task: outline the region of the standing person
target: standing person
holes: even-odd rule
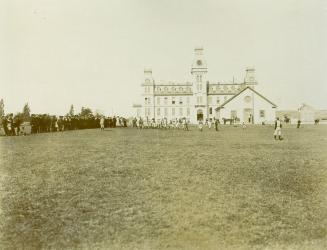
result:
[[[300,128],[301,122],[300,118],[299,120],[298,118],[297,124],[297,128]]]
[[[198,126],[201,133],[203,130],[203,122],[201,118],[199,121],[199,122]]]
[[[185,117],[184,122],[185,120],[185,130],[188,131],[189,130],[188,127],[188,121]]]
[[[182,123],[183,121],[183,130],[186,130],[186,118],[183,118]]]
[[[208,128],[211,129],[212,119],[210,117],[208,123]]]
[[[104,118],[105,117],[101,116],[100,121],[100,127],[101,131],[104,131]]]
[[[277,140],[277,139],[281,140],[283,139],[281,135],[281,131],[282,125],[280,119],[279,121],[279,117],[277,117],[275,123],[274,139]]]
[[[217,131],[219,131],[219,127],[218,129],[219,123],[219,119],[214,118],[214,123],[216,132]]]
[[[2,125],[6,136],[7,135],[8,136],[9,135],[8,126],[8,122],[7,117],[3,116],[2,119]]]
[[[114,129],[116,126],[117,120],[115,116],[114,116],[112,120],[112,125]]]

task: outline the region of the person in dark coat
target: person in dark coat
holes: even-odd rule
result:
[[[7,117],[3,116],[2,119],[2,125],[6,136],[10,135],[9,134],[8,127],[8,122]]]
[[[219,127],[218,129],[219,123],[219,119],[214,118],[214,123],[216,132],[217,131],[219,131]]]

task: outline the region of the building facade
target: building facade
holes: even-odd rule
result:
[[[207,65],[202,48],[195,48],[194,53],[194,57],[191,69],[192,82],[170,82],[166,83],[160,82],[156,82],[153,77],[151,69],[144,69],[144,81],[141,85],[143,89],[143,104],[134,104],[135,116],[145,119],[154,119],[158,121],[164,118],[170,120],[186,118],[192,123],[196,123],[200,120],[212,119],[215,117],[221,119],[239,118],[238,114],[242,114],[242,120],[237,119],[239,122],[248,121],[247,117],[251,114],[255,118],[254,111],[247,108],[247,112],[244,116],[244,111],[242,105],[236,110],[232,110],[228,115],[226,112],[222,113],[223,106],[221,106],[247,88],[253,90],[257,83],[255,77],[255,68],[247,68],[243,82],[239,83],[231,82],[233,83],[210,82],[207,78],[207,74],[208,70]],[[253,118],[250,123],[257,123]],[[274,106],[268,99],[269,105]]]

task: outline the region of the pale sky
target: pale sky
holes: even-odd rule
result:
[[[4,99],[6,112],[17,112],[22,110],[24,103],[28,102],[33,113],[66,114],[72,103],[78,113],[82,105],[108,114],[133,115],[132,104],[141,100],[141,85],[144,68],[152,68],[155,80],[176,81],[191,81],[190,70],[193,58],[193,51],[196,46],[203,46],[208,66],[208,80],[212,82],[237,80],[242,81],[246,66],[255,66],[258,83],[257,90],[278,105],[278,109],[295,109],[304,102],[317,108],[327,109],[327,0],[218,0],[214,1],[168,0],[87,0],[0,0],[0,98]]]

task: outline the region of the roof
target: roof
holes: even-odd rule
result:
[[[215,109],[218,110],[222,108],[228,103],[230,102],[246,90],[249,89],[268,102],[275,108],[278,106],[272,102],[268,99],[258,92],[256,91],[252,88],[248,86],[247,87],[243,89],[238,93],[229,99],[227,100],[222,104]]]

